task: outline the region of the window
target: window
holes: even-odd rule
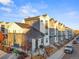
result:
[[[13,35],[14,39],[14,43],[16,43],[16,31],[14,29],[13,33],[14,31]]]
[[[47,20],[45,21],[46,25],[45,26],[47,30],[48,28],[48,21]]]
[[[40,21],[43,22],[43,20]]]
[[[46,20],[45,22],[47,23],[49,21]]]
[[[53,38],[53,36],[49,36],[49,38]]]
[[[41,39],[41,43],[43,43],[43,39]]]
[[[54,33],[54,32],[50,32],[52,36]]]
[[[35,41],[36,45],[36,50],[38,47],[38,40]]]
[[[48,42],[48,38],[46,38],[46,44]]]
[[[8,35],[6,33],[4,37],[7,39],[8,37]]]
[[[46,23],[45,28],[48,29],[48,23]]]
[[[44,34],[48,35],[48,30],[46,28],[46,33]]]
[[[45,34],[48,35],[48,33]]]

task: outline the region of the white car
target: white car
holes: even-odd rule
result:
[[[64,53],[68,54],[72,54],[73,52],[73,46],[65,46],[64,51]]]

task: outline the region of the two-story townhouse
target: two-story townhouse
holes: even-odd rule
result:
[[[70,28],[68,29],[69,39],[71,40],[74,36],[73,30]]]
[[[67,27],[65,27],[65,33],[64,31],[65,37],[66,40],[71,40],[74,36],[74,32],[71,28]]]
[[[64,43],[64,39],[65,41],[64,36],[65,26],[63,24],[59,23],[58,30],[58,31],[59,43],[63,45]]]
[[[49,46],[50,45],[49,40],[49,28],[48,30],[49,25],[49,21],[50,17],[46,14],[44,15],[33,17],[25,18],[25,20],[24,20],[26,24],[28,24],[32,26],[44,34],[44,36],[42,40],[40,41],[43,41],[43,45],[45,46]]]

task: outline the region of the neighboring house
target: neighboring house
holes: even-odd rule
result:
[[[54,45],[60,45],[62,40],[62,43],[64,39],[63,36],[64,36],[63,31],[64,31],[61,23],[60,23],[56,21],[52,18],[51,17],[49,24],[49,28],[50,36],[49,34],[50,39],[50,43]]]
[[[54,45],[56,42],[56,37],[57,39],[56,34],[56,28],[54,28],[55,24],[55,21],[52,17],[49,21],[49,28],[48,26],[49,30],[49,33],[50,45]]]
[[[64,36],[65,26],[64,25],[56,21],[52,18],[51,17],[50,21],[49,25],[50,24],[49,28],[50,32],[49,30],[50,34],[49,37],[50,35],[50,43],[54,44],[55,45],[61,46],[61,43],[63,45],[65,38],[64,40]]]
[[[69,39],[72,39],[74,36],[73,30],[70,28],[69,29]]]
[[[59,44],[57,43],[59,42],[58,35],[58,26],[59,22],[55,21],[54,30],[55,28],[55,43]]]
[[[8,45],[11,46],[16,46],[20,47],[24,45],[27,41],[27,37],[25,37],[26,35],[24,34],[30,30],[29,28],[31,27],[29,25],[21,23],[11,23],[11,24],[8,29]]]
[[[74,37],[74,32],[71,28],[67,27],[65,27],[65,32],[64,33],[65,35],[65,39],[70,40]]]
[[[24,46],[25,46],[27,50],[29,46],[30,43],[30,49],[29,47],[30,51],[32,48],[32,51],[34,51],[39,48],[39,46],[43,43],[39,43],[40,41],[41,40],[42,40],[43,35],[44,37],[43,33],[42,33],[36,29],[31,26],[27,24],[21,23],[13,23],[9,26],[8,31],[8,44],[9,46],[13,46],[17,48],[20,48]]]
[[[65,38],[64,40],[64,36],[65,26],[63,24],[59,23],[59,27],[58,28],[59,34],[58,35],[60,39],[60,43],[63,42],[64,42]]]

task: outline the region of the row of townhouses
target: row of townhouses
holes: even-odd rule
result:
[[[33,53],[37,51],[37,49],[39,49],[42,47],[40,46],[46,47],[50,47],[57,48],[58,46],[62,46],[66,41],[70,41],[74,36],[74,30],[68,27],[67,27],[63,24],[57,21],[50,17],[46,14],[44,15],[38,16],[25,18],[21,23],[17,22],[0,22],[0,32],[1,30],[6,37],[4,41],[5,44],[10,47],[19,48],[23,49],[25,51],[29,51],[29,50]]]

